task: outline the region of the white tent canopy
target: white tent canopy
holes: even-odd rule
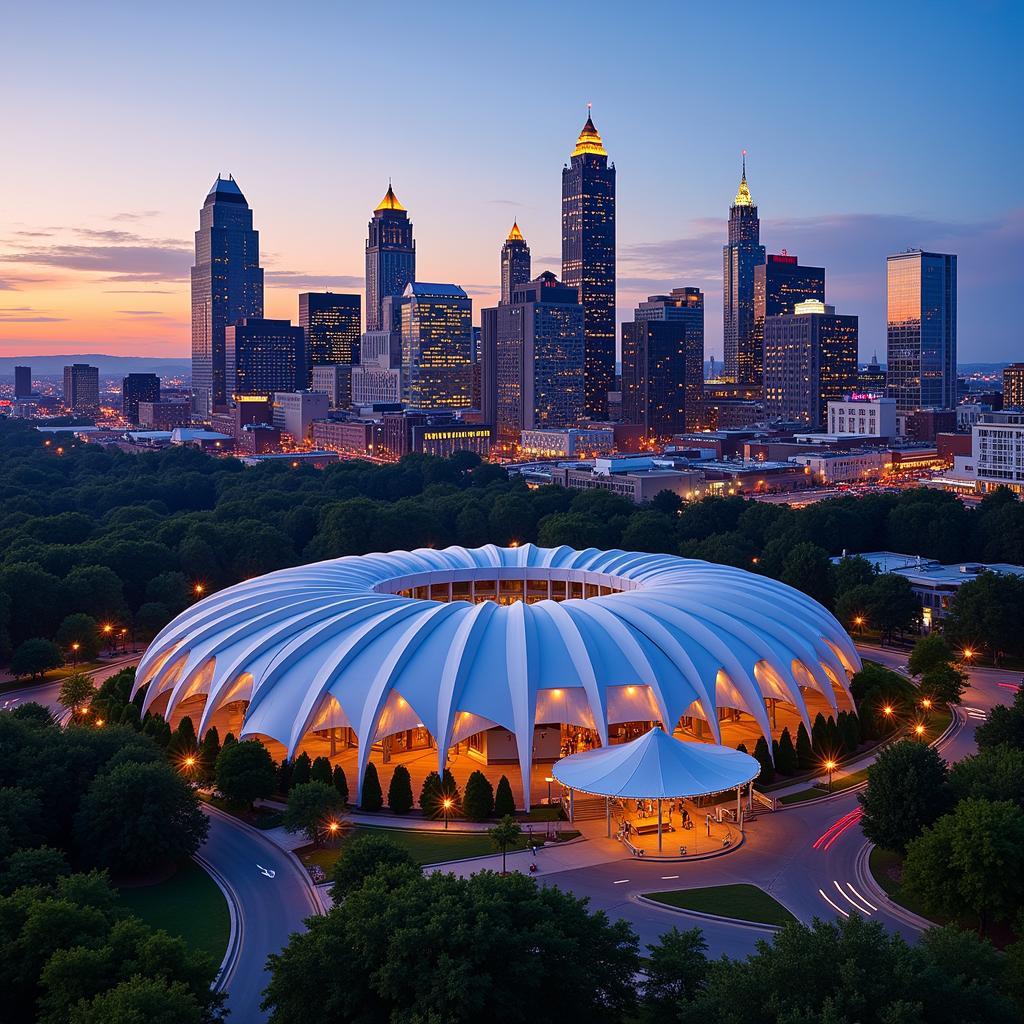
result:
[[[760,772],[759,762],[747,754],[727,747],[698,742],[678,741],[656,726],[638,738],[626,743],[593,749],[566,757],[555,763],[552,774],[559,783],[573,790],[614,798],[641,799],[669,799],[698,797],[732,789],[752,781]]]

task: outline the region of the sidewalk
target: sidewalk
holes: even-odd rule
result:
[[[548,875],[623,859],[625,850],[616,840],[600,839],[578,840],[562,845],[551,845],[539,848],[535,857],[530,850],[509,852],[506,857],[506,870],[528,874],[531,862],[536,863],[538,869],[534,877]],[[490,856],[442,863],[425,867],[425,872],[443,871],[464,877],[486,870],[500,872],[502,868],[502,858],[500,854]]]

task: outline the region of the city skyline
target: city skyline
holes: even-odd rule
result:
[[[826,267],[829,301],[861,318],[861,359],[885,352],[885,257],[913,247],[959,255],[961,361],[1012,360],[1018,337],[998,298],[1020,276],[1024,215],[1004,178],[1024,147],[1018,133],[1005,131],[1005,97],[1021,92],[1010,54],[1020,11],[997,3],[946,34],[940,17],[920,26],[911,12],[887,11],[885,34],[877,31],[878,17],[842,27],[846,44],[867,54],[860,63],[831,64],[824,53],[804,51],[801,66],[771,79],[776,101],[802,101],[800,122],[782,134],[749,103],[765,71],[753,43],[742,67],[718,68],[713,44],[674,76],[654,58],[633,83],[615,77],[614,46],[627,21],[615,16],[587,27],[606,62],[596,61],[570,90],[548,67],[555,42],[536,41],[516,52],[538,86],[558,85],[542,109],[509,109],[476,47],[434,76],[423,76],[430,48],[398,42],[405,64],[372,112],[330,106],[367,68],[359,58],[344,70],[309,60],[269,98],[262,130],[225,133],[214,125],[191,124],[197,86],[161,76],[189,46],[197,58],[224,41],[216,26],[202,40],[153,13],[167,42],[160,54],[121,52],[147,25],[98,12],[87,71],[69,45],[83,27],[56,28],[54,51],[69,58],[28,94],[6,128],[11,146],[41,158],[0,169],[0,355],[76,353],[188,355],[188,276],[195,211],[216,174],[234,174],[254,210],[266,273],[266,316],[293,318],[299,291],[361,291],[366,218],[391,180],[416,225],[420,279],[462,284],[474,302],[474,320],[500,293],[495,253],[515,220],[533,249],[535,273],[561,270],[558,176],[586,114],[586,102],[618,170],[618,324],[647,296],[685,286],[701,287],[707,297],[707,355],[721,359],[721,252],[744,149],[767,252],[798,252],[802,262]],[[764,52],[792,37],[835,32],[839,23],[825,11],[768,14],[751,8],[743,15]],[[276,146],[319,118],[350,120],[349,142],[324,139],[316,162]],[[410,76],[422,82],[426,103],[458,103],[459,118],[418,119],[406,101]],[[123,57],[120,74],[140,74],[140,95],[128,97],[101,65],[111,46]],[[88,99],[88,127],[36,139],[33,125],[64,122]],[[725,40],[727,15],[694,12],[688,32]],[[686,132],[661,131],[666,115],[696,98],[698,114]],[[446,26],[459,44],[492,27],[490,16]],[[228,100],[255,84],[255,71],[228,57],[235,79]],[[270,17],[247,7],[247,33],[257,42],[270,32]],[[971,85],[932,98],[951,65],[964,72]],[[882,71],[896,56],[915,89],[895,90]],[[34,31],[39,15],[18,11],[11,36]],[[900,48],[901,27],[913,23],[921,45],[908,53]],[[69,75],[85,75],[81,99],[70,100]],[[372,27],[369,14],[346,12],[354,30]],[[381,126],[378,145],[356,148],[353,138],[374,140],[375,118]],[[17,47],[4,77],[21,70]],[[656,55],[668,53],[669,39],[651,42]],[[256,128],[255,116],[239,110],[242,126]],[[503,159],[475,163],[477,155],[500,153]],[[569,30],[572,11],[557,15]]]

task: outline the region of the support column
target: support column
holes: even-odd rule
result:
[[[607,837],[611,839],[611,822],[610,801],[610,797],[606,796],[606,821]]]
[[[742,828],[742,785],[738,785],[736,791],[737,804],[736,817],[738,826]]]
[[[332,726],[329,732],[330,740],[330,756],[333,757],[337,754],[337,728]]]
[[[569,822],[572,823],[574,822],[574,790],[570,788],[569,793]]]
[[[663,838],[662,833],[663,833],[662,810],[662,800],[660,797],[657,802],[658,808],[658,850],[661,854],[663,847]]]

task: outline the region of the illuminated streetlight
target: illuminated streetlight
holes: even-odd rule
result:
[[[71,647],[73,658],[73,667],[77,667],[77,660],[78,652],[80,648],[80,644],[77,642],[71,643]]]
[[[547,801],[550,807],[552,799],[551,792],[551,786],[555,779],[551,776],[547,776],[545,780],[548,788]]]
[[[915,734],[919,737],[923,736],[925,732],[925,726],[919,722],[915,725],[914,730]]]
[[[832,759],[829,759],[824,762],[824,766],[828,773],[828,792],[832,793],[832,785],[833,773],[837,765],[836,761]]]
[[[933,701],[929,698],[926,697],[921,700],[922,707],[926,709],[931,709]]]
[[[200,582],[198,582],[194,585],[193,590],[196,596],[200,596],[204,593],[205,589],[204,585]]]
[[[453,805],[453,800],[449,797],[445,797],[442,802],[444,817],[444,827],[446,831],[448,829],[449,813]]]
[[[105,724],[105,720],[102,718],[97,718],[95,722],[96,727],[100,727]]]

